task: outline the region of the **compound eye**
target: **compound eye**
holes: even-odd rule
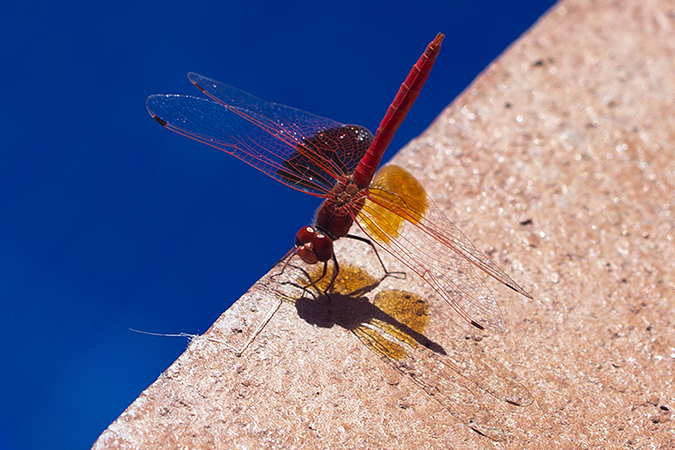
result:
[[[325,262],[329,260],[333,255],[333,244],[331,238],[321,233],[316,233],[312,240],[313,249],[318,261]]]
[[[295,247],[301,247],[305,244],[312,242],[312,240],[317,233],[315,229],[310,226],[306,226],[299,230],[296,235],[295,240]]]
[[[311,243],[307,243],[302,246],[297,248],[296,253],[305,263],[312,265],[318,262],[317,256],[313,250]]]

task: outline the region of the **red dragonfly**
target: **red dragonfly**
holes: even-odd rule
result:
[[[421,90],[440,50],[443,34],[439,33],[413,67],[389,108],[374,137],[365,127],[343,124],[286,106],[268,102],[229,86],[194,73],[188,74],[190,81],[210,98],[163,94],[150,96],[147,100],[147,109],[154,119],[168,129],[231,154],[273,178],[293,188],[324,199],[316,213],[314,225],[302,228],[296,235],[295,247],[288,255],[297,255],[308,264],[324,263],[324,275],[329,259],[334,263],[333,281],[339,269],[332,242],[347,235],[354,221],[369,238],[420,276],[468,322],[478,328],[500,332],[506,328],[495,298],[473,268],[479,269],[524,296],[533,298],[486,256],[433,204],[418,181],[403,168],[389,164],[375,174],[384,151]]]

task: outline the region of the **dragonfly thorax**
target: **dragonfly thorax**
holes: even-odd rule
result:
[[[367,189],[361,188],[349,177],[340,177],[335,185],[317,211],[315,217],[315,225],[302,228],[296,235],[295,242],[296,248],[295,252],[308,264],[314,264],[327,261],[333,257],[333,241],[347,235],[356,215],[363,206],[367,193]]]
[[[356,215],[362,208],[367,194],[367,190],[359,186],[349,177],[341,177],[326,198],[317,211],[315,217],[315,221],[316,227],[322,230],[334,240],[338,239],[347,235]]]

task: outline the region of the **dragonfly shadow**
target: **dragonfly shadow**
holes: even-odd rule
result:
[[[348,265],[343,265],[328,293],[324,291],[328,286],[331,274],[320,274],[316,267],[305,268],[289,264],[287,268],[294,273],[285,281],[286,288],[292,287],[295,291],[291,295],[287,290],[285,300],[295,305],[299,317],[308,323],[323,328],[330,328],[336,325],[352,332],[372,350],[381,355],[399,359],[408,352],[395,341],[404,342],[413,347],[422,346],[439,355],[447,355],[446,351],[440,344],[429,339],[424,333],[430,314],[427,301],[413,294],[397,290],[388,290],[380,292],[371,299],[369,294],[379,287],[381,283],[389,274],[378,280],[361,269]]]
[[[494,416],[492,412],[504,408],[490,403],[488,398],[492,397],[516,407],[529,405],[535,400],[527,389],[516,381],[514,376],[508,370],[479,351],[459,346],[450,341],[439,344],[426,336],[432,312],[428,300],[411,293],[393,289],[380,289],[383,279],[377,280],[361,269],[346,264],[342,265],[338,275],[332,283],[330,274],[315,267],[301,267],[289,264],[285,267],[284,280],[279,284],[285,301],[294,305],[300,318],[309,324],[323,328],[338,326],[350,331],[370,350],[379,355],[396,370],[410,379],[432,398],[439,402],[451,415],[478,433],[494,441],[502,442],[507,440],[507,433],[499,415]],[[323,292],[330,286],[329,293]]]
[[[366,325],[378,323],[385,324],[401,333],[410,337],[416,342],[438,354],[443,355],[447,354],[441,345],[431,340],[421,333],[413,329],[408,325],[396,319],[375,305],[365,296],[356,296],[332,293],[314,298],[303,296],[295,301],[298,316],[310,324],[325,328],[330,328],[336,325],[353,332]],[[377,325],[378,329],[382,327]]]

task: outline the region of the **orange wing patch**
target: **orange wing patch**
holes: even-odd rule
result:
[[[389,244],[391,239],[397,238],[402,227],[406,220],[414,224],[419,222],[427,211],[429,206],[428,196],[420,183],[407,170],[395,165],[387,165],[378,171],[369,190],[370,194],[362,209],[363,213],[359,213],[358,219],[365,228],[368,235],[382,243]]]

